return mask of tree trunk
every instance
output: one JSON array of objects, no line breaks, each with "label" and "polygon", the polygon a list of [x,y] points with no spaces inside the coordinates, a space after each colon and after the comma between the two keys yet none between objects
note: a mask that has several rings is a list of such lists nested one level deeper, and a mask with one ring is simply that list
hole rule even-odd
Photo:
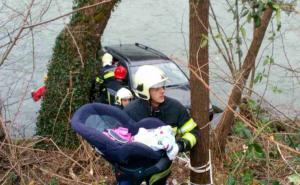
[{"label": "tree trunk", "polygon": [[272,16],[273,11],[271,7],[267,7],[263,14],[261,18],[261,27],[255,28],[254,33],[253,39],[245,59],[241,69],[236,76],[236,81],[229,98],[227,106],[221,118],[220,122],[217,126],[215,130],[215,141],[217,148],[215,148],[215,152],[219,153],[224,152],[226,143],[226,139],[231,129],[233,123],[234,117],[234,112],[231,110],[235,110],[240,103],[244,87],[249,76],[251,70],[255,64],[256,58],[264,37],[266,31]]},{"label": "tree trunk", "polygon": [[[209,0],[190,0],[190,42],[189,46],[190,50],[190,55],[189,59],[190,67],[190,75],[192,116],[198,125],[200,134],[196,146],[192,149],[191,154],[191,166],[196,167],[206,165],[209,159],[208,157],[209,145],[209,126],[205,126],[209,119],[208,111],[209,109],[209,92],[207,88],[205,88],[204,84],[200,82],[197,76],[200,76],[207,84],[209,83],[208,76],[209,71],[208,58],[208,27],[209,5]],[[191,182],[199,184],[209,184],[209,172],[197,173],[191,170]]]},{"label": "tree trunk", "polygon": [[[46,90],[44,99],[43,99],[37,123],[37,134],[43,136],[50,136],[54,142],[61,146],[74,147],[78,144],[78,139],[70,127],[69,122],[74,111],[82,105],[88,102],[92,79],[99,70],[101,64],[98,59],[97,52],[101,50],[100,39],[117,0],[107,2],[100,0],[74,0],[74,9],[89,6],[93,7],[81,10],[72,15],[70,23],[65,28],[59,35],[56,40],[51,61],[48,66],[48,79],[46,82]],[[92,6],[96,4],[100,5]]]}]

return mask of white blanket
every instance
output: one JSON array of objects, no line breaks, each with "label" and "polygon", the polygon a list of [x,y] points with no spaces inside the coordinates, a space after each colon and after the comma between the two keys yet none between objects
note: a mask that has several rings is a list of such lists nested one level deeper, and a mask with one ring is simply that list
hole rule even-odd
[{"label": "white blanket", "polygon": [[166,150],[167,155],[170,160],[174,160],[179,150],[177,143],[176,145],[175,135],[172,130],[171,126],[163,126],[155,129],[151,129],[139,128],[139,129],[138,133],[134,136],[132,141],[135,142],[139,142],[144,144],[156,151],[161,150]]}]

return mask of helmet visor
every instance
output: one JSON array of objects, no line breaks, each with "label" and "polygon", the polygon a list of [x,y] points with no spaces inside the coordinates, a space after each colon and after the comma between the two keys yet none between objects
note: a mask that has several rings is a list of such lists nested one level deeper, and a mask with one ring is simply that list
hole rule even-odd
[{"label": "helmet visor", "polygon": [[125,96],[121,98],[122,100],[125,99],[131,100],[132,98],[132,96]]},{"label": "helmet visor", "polygon": [[165,87],[166,85],[166,80],[165,80],[161,82],[153,85],[149,88],[156,88]]}]

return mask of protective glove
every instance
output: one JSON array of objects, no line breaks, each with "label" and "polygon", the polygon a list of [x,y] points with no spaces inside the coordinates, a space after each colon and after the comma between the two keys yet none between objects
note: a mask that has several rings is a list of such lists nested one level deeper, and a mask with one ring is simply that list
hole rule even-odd
[{"label": "protective glove", "polygon": [[191,147],[190,146],[189,142],[186,140],[181,138],[177,141],[176,142],[179,148],[179,152],[185,152],[189,150],[190,150]]},{"label": "protective glove", "polygon": [[176,142],[178,146],[179,152],[183,152],[184,150],[184,141],[180,140],[179,140]]}]

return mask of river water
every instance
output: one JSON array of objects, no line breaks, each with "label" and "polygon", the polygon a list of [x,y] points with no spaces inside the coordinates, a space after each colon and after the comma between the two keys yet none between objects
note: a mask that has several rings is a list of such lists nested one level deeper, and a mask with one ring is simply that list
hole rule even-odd
[{"label": "river water", "polygon": [[[38,87],[43,84],[43,77],[47,72],[47,64],[51,56],[56,37],[70,18],[66,18],[33,28],[33,35],[29,32],[16,44],[5,63],[0,68],[0,97],[5,105],[5,119],[14,136],[28,137],[34,134],[36,117],[40,106],[40,102],[33,102],[30,98],[30,90]],[[187,72],[188,34],[188,20],[189,10],[188,1],[180,0],[122,0],[113,13],[102,38],[102,45],[121,44],[139,42],[161,51],[172,58],[177,58],[180,66]],[[292,73],[273,64],[269,71],[270,76],[269,80],[265,79],[254,87],[259,94],[263,94],[266,89],[265,98],[282,111],[292,116],[299,115],[300,108],[299,73],[298,78],[291,78]],[[273,54],[274,62],[289,67],[288,61],[294,69],[300,70],[300,31],[300,14],[294,14],[288,15],[282,12],[282,35],[277,34],[274,46],[263,49],[270,43],[266,38],[260,52],[264,56]],[[17,14],[26,10],[25,1],[8,0],[0,2],[0,47],[9,40],[6,33],[21,26],[22,20]],[[212,90],[225,102],[231,85],[224,82],[223,78],[228,79],[226,66],[213,43],[210,41],[210,71],[213,77],[211,81]],[[71,11],[72,7],[72,1],[61,1],[55,0],[37,1],[34,7],[32,19],[33,23],[50,19]],[[232,15],[227,11],[228,7],[225,3],[214,0],[212,4],[220,23],[226,32],[230,34],[233,29]],[[262,58],[257,72],[268,73],[269,65],[264,66]],[[216,104],[223,105],[213,94],[211,98]],[[250,27],[246,27],[248,37],[252,35]],[[4,54],[3,46],[0,50],[0,56]],[[41,8],[45,9],[45,13],[41,16]],[[12,38],[17,34],[15,32],[10,34]],[[276,20],[272,23],[276,28]],[[251,39],[246,39],[248,44]],[[268,31],[267,37],[271,35]],[[270,84],[266,88],[266,83]]]}]

